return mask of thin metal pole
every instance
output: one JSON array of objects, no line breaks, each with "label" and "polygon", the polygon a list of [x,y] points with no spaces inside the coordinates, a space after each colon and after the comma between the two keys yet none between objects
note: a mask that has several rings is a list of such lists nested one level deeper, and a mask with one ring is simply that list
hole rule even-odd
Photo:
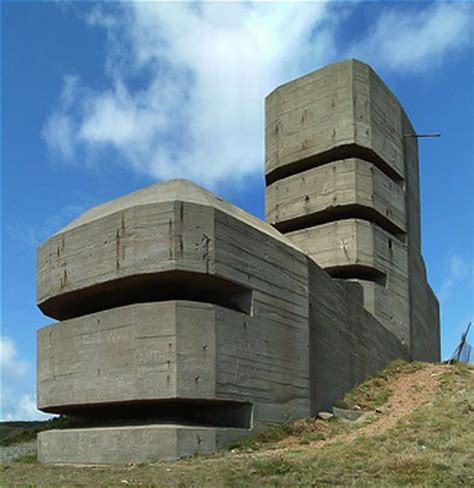
[{"label": "thin metal pole", "polygon": [[404,134],[405,137],[418,138],[434,138],[441,137],[441,133],[428,133],[426,134]]}]

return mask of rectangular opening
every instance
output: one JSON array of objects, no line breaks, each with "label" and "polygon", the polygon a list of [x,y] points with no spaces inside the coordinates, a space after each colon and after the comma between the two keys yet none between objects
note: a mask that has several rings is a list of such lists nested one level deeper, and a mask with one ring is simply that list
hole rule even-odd
[{"label": "rectangular opening", "polygon": [[335,206],[321,211],[273,224],[273,226],[283,234],[332,222],[349,219],[359,219],[374,223],[389,233],[395,238],[401,242],[405,242],[406,237],[406,233],[387,218],[372,208],[356,204],[353,205]]},{"label": "rectangular opening", "polygon": [[126,277],[85,288],[54,297],[39,305],[43,313],[58,320],[64,320],[118,307],[139,303],[144,303],[174,300],[186,300],[214,304],[250,315],[252,315],[252,307],[253,291],[250,289],[221,277],[208,274],[183,271],[170,271],[168,272],[143,274]]},{"label": "rectangular opening", "polygon": [[104,404],[81,405],[62,407],[51,407],[44,411],[51,413],[63,414],[73,417],[68,428],[76,428],[107,426],[157,424],[177,424],[181,425],[251,429],[253,424],[253,405],[248,402],[242,402],[218,400],[184,399],[136,401]]},{"label": "rectangular opening", "polygon": [[346,266],[337,266],[324,268],[326,269],[324,270],[334,278],[341,279],[357,279],[374,282],[384,287],[385,287],[387,278],[386,274],[374,268],[358,265],[348,265]]},{"label": "rectangular opening", "polygon": [[398,174],[396,170],[376,153],[371,149],[360,146],[356,144],[348,144],[333,148],[323,152],[276,168],[265,176],[267,186],[277,181],[300,172],[332,162],[345,159],[356,158],[371,162],[394,181],[397,185],[402,186],[403,182],[402,176]]}]

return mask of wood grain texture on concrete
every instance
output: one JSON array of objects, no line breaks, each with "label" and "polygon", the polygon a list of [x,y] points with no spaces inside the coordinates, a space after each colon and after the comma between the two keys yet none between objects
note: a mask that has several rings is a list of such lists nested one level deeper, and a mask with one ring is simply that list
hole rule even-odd
[{"label": "wood grain texture on concrete", "polygon": [[354,59],[330,65],[275,89],[266,99],[266,223],[187,180],[173,180],[150,186],[92,209],[49,238],[37,251],[37,304],[44,313],[60,321],[38,331],[37,399],[40,410],[77,416],[76,427],[39,434],[39,460],[46,463],[107,464],[172,460],[222,447],[225,442],[274,425],[315,414],[331,405],[349,390],[396,358],[439,360],[439,303],[428,284],[421,249],[418,148],[412,125],[394,95],[369,66]]},{"label": "wood grain texture on concrete", "polygon": [[277,88],[266,98],[266,172],[267,176],[278,172],[282,167],[311,158],[316,159],[330,152],[344,147],[354,149],[359,153],[364,153],[387,171],[398,178],[404,178],[401,110],[398,101],[374,71],[367,65],[356,60],[347,60],[327,66]]},{"label": "wood grain texture on concrete", "polygon": [[350,158],[325,164],[279,180],[266,187],[266,220],[279,228],[284,228],[281,223],[294,222],[296,226],[298,219],[311,216],[322,222],[342,216],[346,218],[358,215],[381,222],[400,233],[404,233],[406,229],[405,216],[405,196],[402,188],[373,164],[357,158]]},{"label": "wood grain texture on concrete", "polygon": [[163,461],[174,461],[178,459],[211,452],[223,447],[227,443],[245,436],[249,434],[248,430],[242,429],[203,427],[180,425],[153,424],[151,425],[53,430],[42,432],[38,434],[38,458],[41,463],[60,464],[98,465],[140,463]]},{"label": "wood grain texture on concrete", "polygon": [[269,221],[308,254],[334,277],[358,281],[363,289],[365,307],[405,344],[410,346],[412,359],[439,359],[439,316],[437,300],[427,282],[421,251],[418,145],[414,129],[401,105],[391,91],[368,65],[355,60],[348,60],[325,67],[275,89],[266,99],[266,214]]},{"label": "wood grain texture on concrete", "polygon": [[313,415],[322,410],[328,410],[336,400],[363,380],[385,366],[390,361],[400,358],[409,359],[409,350],[394,334],[390,332],[371,314],[360,305],[360,293],[355,282],[344,286],[332,279],[308,257],[310,299],[311,389],[311,402]]}]

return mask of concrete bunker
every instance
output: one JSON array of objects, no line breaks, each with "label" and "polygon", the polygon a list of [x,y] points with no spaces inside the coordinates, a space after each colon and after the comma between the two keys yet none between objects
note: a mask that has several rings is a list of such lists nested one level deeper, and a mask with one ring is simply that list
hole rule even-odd
[{"label": "concrete bunker", "polygon": [[224,278],[207,274],[188,271],[167,271],[129,276],[79,289],[49,299],[39,306],[43,313],[58,320],[64,320],[110,309],[138,303],[145,303],[175,300],[185,300],[213,304],[251,315],[253,290]]},{"label": "concrete bunker", "polygon": [[437,300],[428,284],[421,252],[417,139],[404,137],[414,130],[398,101],[368,65],[354,60],[333,64],[275,89],[266,99],[266,223],[184,179],[159,183],[91,209],[49,239],[37,250],[37,302],[40,309],[60,322],[38,330],[37,404],[42,411],[68,414],[78,418],[76,427],[39,434],[39,460],[50,463],[106,464],[168,460],[215,450],[230,441],[277,424],[312,415],[329,407],[348,390],[395,358],[439,360],[439,321]]}]

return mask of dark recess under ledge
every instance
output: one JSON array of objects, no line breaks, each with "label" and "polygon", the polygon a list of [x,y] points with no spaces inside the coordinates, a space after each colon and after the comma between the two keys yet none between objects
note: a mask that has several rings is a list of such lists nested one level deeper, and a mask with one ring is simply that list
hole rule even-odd
[{"label": "dark recess under ledge", "polygon": [[326,272],[334,278],[347,280],[356,279],[373,282],[385,287],[387,278],[386,274],[372,267],[361,265],[345,265],[343,266],[336,266],[324,268]]},{"label": "dark recess under ledge", "polygon": [[146,400],[97,404],[72,405],[64,406],[53,406],[41,409],[46,412],[67,415],[73,417],[68,428],[75,428],[132,425],[163,424],[195,425],[213,427],[220,427],[252,429],[252,411],[253,407],[251,403],[222,400],[184,399],[162,399],[160,400]]},{"label": "dark recess under ledge", "polygon": [[405,242],[406,233],[387,218],[372,208],[356,204],[343,206],[336,206],[328,208],[319,212],[309,214],[288,220],[271,224],[279,231],[284,234],[313,227],[324,224],[342,220],[353,219],[365,220],[372,223],[376,224],[401,242]]},{"label": "dark recess under ledge", "polygon": [[66,293],[52,298],[38,305],[43,313],[58,320],[64,320],[118,307],[139,303],[144,303],[174,300],[186,300],[214,304],[248,314],[252,314],[252,290],[218,276],[201,273],[182,271],[169,271],[163,272],[128,276]]},{"label": "dark recess under ledge", "polygon": [[321,153],[283,165],[266,174],[266,185],[268,186],[281,179],[294,175],[312,168],[318,167],[329,163],[346,159],[357,158],[373,164],[400,186],[404,185],[404,178],[383,159],[372,150],[355,144],[349,144],[330,149]]}]

